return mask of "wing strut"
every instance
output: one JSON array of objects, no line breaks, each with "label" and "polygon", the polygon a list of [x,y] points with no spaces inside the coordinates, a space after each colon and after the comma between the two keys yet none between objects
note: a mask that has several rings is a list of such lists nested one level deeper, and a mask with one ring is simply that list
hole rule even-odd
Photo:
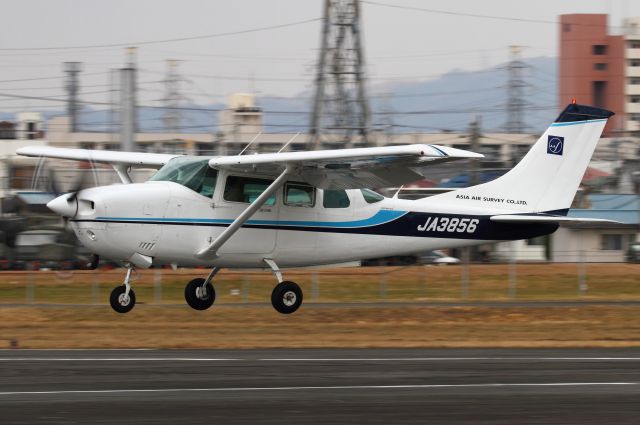
[{"label": "wing strut", "polygon": [[280,187],[282,187],[287,178],[293,172],[293,166],[287,164],[286,168],[273,183],[267,187],[268,188],[238,216],[210,245],[196,253],[197,258],[216,258],[217,252],[224,243],[240,229],[245,222],[253,216]]}]

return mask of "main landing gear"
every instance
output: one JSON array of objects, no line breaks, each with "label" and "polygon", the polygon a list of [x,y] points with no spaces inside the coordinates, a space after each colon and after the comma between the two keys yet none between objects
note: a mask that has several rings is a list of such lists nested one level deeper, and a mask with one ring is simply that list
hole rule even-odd
[{"label": "main landing gear", "polygon": [[[299,285],[291,281],[284,281],[280,270],[274,261],[266,258],[264,262],[269,266],[279,282],[272,291],[271,300],[273,306],[275,310],[283,314],[289,314],[294,312],[301,306],[303,299],[303,294]],[[220,269],[214,266],[207,279],[197,278],[190,281],[185,288],[185,298],[189,306],[197,310],[205,310],[212,306],[215,300],[215,290],[211,281]]]},{"label": "main landing gear", "polygon": [[275,262],[269,259],[264,259],[264,262],[269,266],[279,282],[273,290],[272,292],[271,299],[272,305],[277,312],[284,314],[290,314],[296,311],[301,306],[303,299],[303,294],[299,285],[291,281],[284,281],[280,270]]},{"label": "main landing gear", "polygon": [[211,281],[220,269],[214,266],[207,279],[200,278],[196,278],[192,280],[186,285],[184,294],[187,304],[192,308],[196,310],[205,310],[212,306],[216,298],[215,290],[211,282]]},{"label": "main landing gear", "polygon": [[[303,299],[303,294],[299,285],[291,281],[284,281],[280,270],[273,260],[265,259],[264,262],[270,267],[278,282],[271,294],[271,302],[275,310],[283,314],[290,314],[296,311],[301,306]],[[214,304],[216,295],[212,280],[219,271],[220,267],[214,267],[206,279],[196,278],[188,282],[184,290],[185,300],[190,307],[196,310],[206,310]],[[133,308],[136,302],[135,294],[130,284],[133,266],[127,266],[127,272],[123,284],[113,289],[110,298],[111,307],[118,313],[127,313]]]}]

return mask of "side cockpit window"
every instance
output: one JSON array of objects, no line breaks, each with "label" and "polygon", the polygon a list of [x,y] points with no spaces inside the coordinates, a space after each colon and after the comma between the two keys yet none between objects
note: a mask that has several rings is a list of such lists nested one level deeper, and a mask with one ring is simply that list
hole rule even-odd
[{"label": "side cockpit window", "polygon": [[370,204],[376,203],[381,201],[385,199],[384,196],[381,195],[374,191],[370,189],[361,189],[361,192],[366,202]]},{"label": "side cockpit window", "polygon": [[179,157],[171,160],[153,176],[148,180],[153,181],[171,181],[182,185],[202,195],[210,198],[214,193],[218,172],[210,167],[207,159],[183,157]]}]

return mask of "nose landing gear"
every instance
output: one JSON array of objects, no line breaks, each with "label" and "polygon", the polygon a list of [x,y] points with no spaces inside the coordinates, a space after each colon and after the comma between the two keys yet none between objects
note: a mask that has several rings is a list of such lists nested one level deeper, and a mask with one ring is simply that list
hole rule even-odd
[{"label": "nose landing gear", "polygon": [[135,293],[131,287],[130,282],[133,267],[128,267],[123,285],[114,288],[110,296],[110,303],[113,310],[119,313],[127,313],[135,306],[136,300]]}]

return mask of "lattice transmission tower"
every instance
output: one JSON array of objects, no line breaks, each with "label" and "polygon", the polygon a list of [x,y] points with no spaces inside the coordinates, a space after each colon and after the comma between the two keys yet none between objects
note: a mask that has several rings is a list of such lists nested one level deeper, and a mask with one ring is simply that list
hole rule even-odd
[{"label": "lattice transmission tower", "polygon": [[82,108],[78,98],[79,88],[79,80],[78,75],[82,70],[82,63],[78,62],[64,62],[64,69],[67,75],[66,85],[65,85],[68,95],[67,108],[70,121],[70,126],[71,132],[79,132],[79,115]]},{"label": "lattice transmission tower", "polygon": [[359,0],[325,0],[321,46],[317,69],[314,101],[310,126],[310,134],[311,146],[315,149],[326,147],[338,148],[369,145],[370,111],[365,89],[364,56],[362,45],[361,21]]},{"label": "lattice transmission tower", "polygon": [[524,109],[528,103],[525,99],[525,89],[528,85],[525,80],[524,72],[530,66],[520,60],[521,46],[514,45],[509,46],[510,52],[510,60],[507,66],[508,75],[507,92],[507,121],[505,125],[505,130],[509,133],[522,133],[526,130],[527,126],[524,119]]},{"label": "lattice transmission tower", "polygon": [[163,118],[165,129],[169,132],[178,132],[180,129],[182,117],[181,110],[179,109],[182,98],[180,91],[180,85],[181,79],[177,71],[178,61],[171,59],[167,61],[167,72],[165,82],[164,80],[166,93],[164,100],[166,108]]}]

